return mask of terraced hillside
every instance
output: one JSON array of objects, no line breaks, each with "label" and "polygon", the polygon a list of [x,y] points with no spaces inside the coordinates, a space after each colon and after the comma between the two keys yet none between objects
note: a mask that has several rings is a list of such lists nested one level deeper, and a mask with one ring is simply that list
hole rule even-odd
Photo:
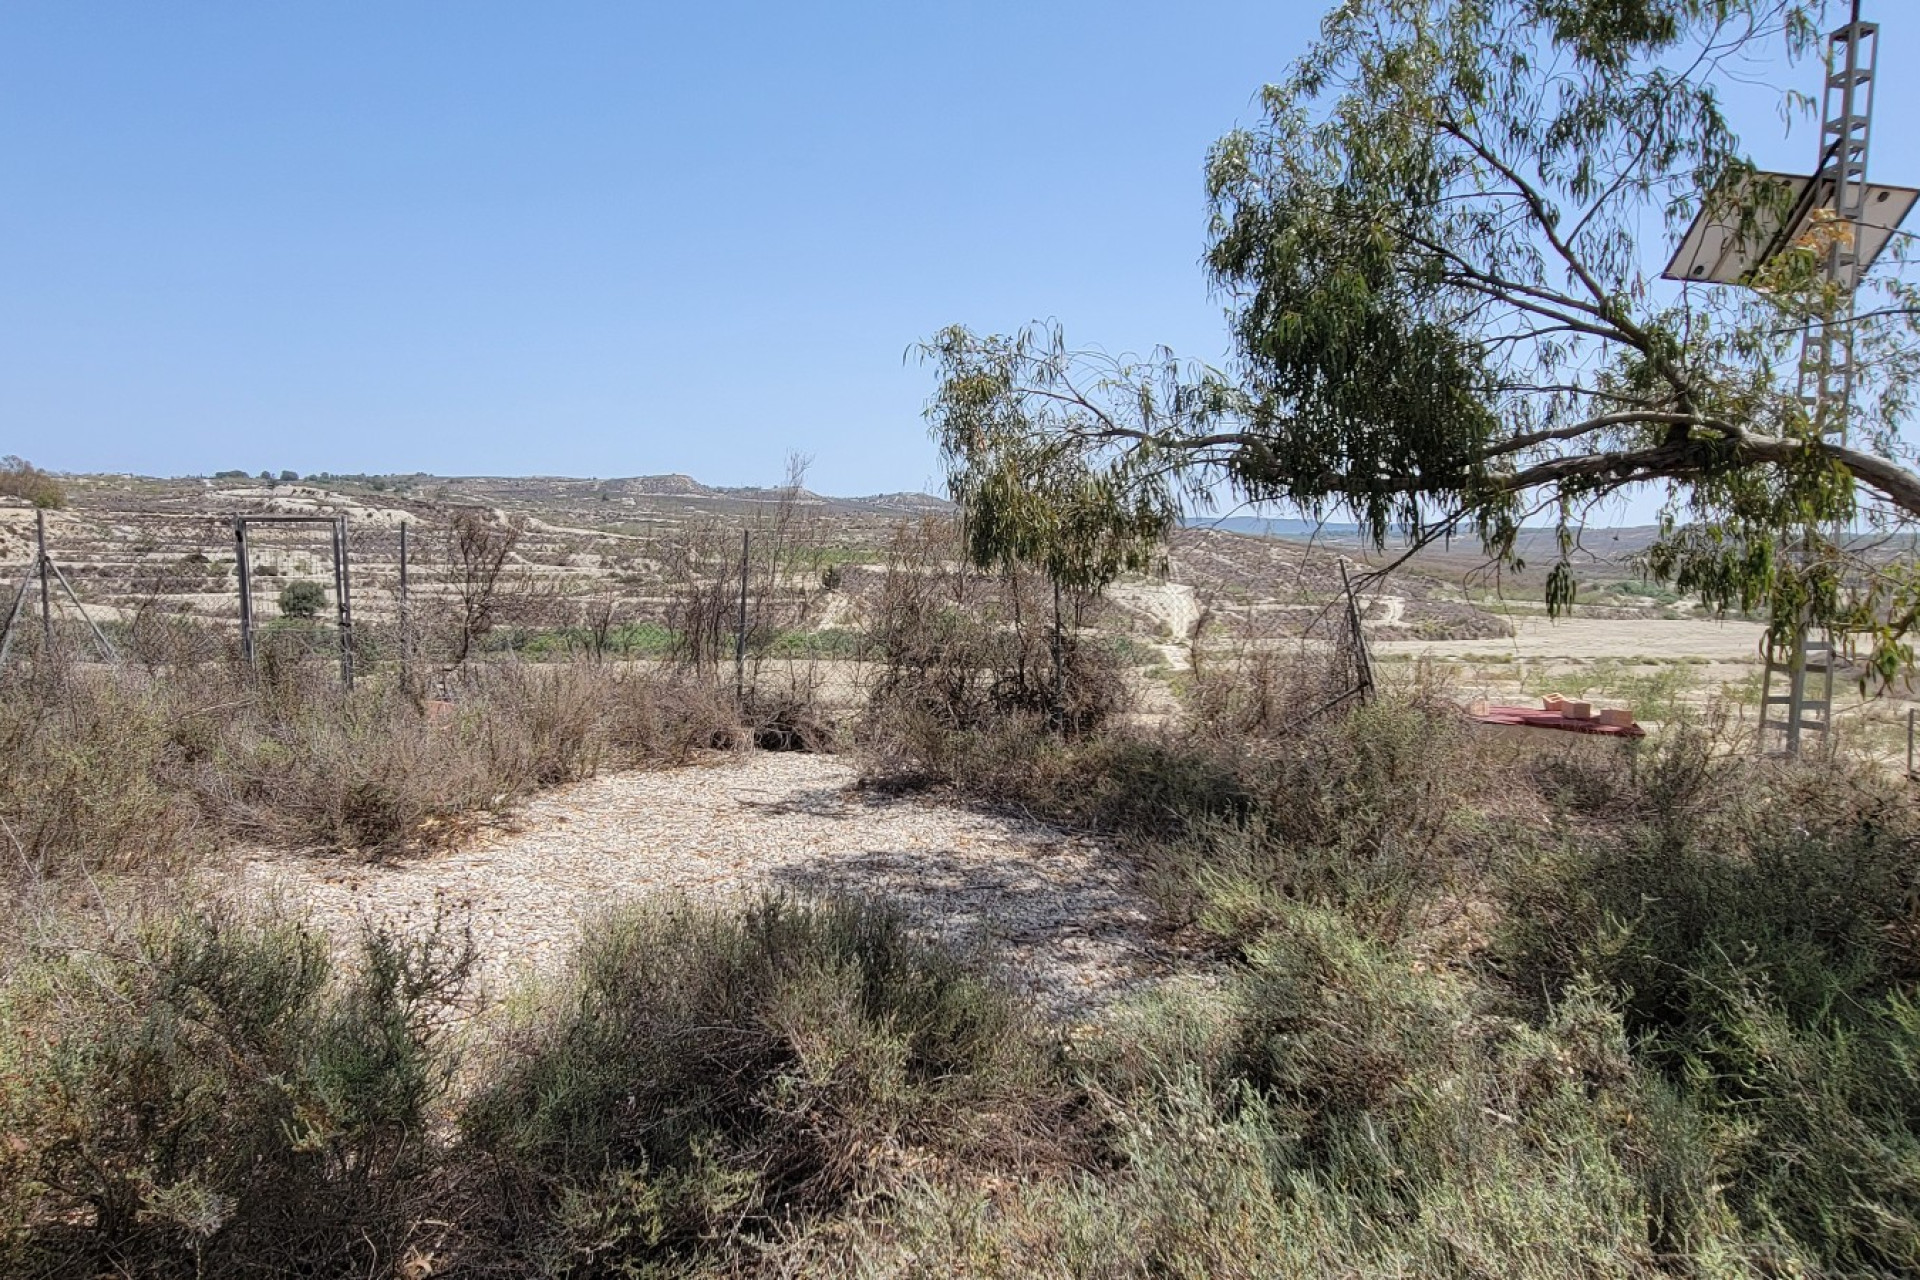
[{"label": "terraced hillside", "polygon": [[[239,615],[232,517],[245,514],[346,516],[349,532],[354,610],[363,627],[397,616],[401,529],[408,530],[411,600],[418,611],[455,607],[467,569],[453,527],[462,518],[513,533],[502,564],[498,627],[533,629],[573,626],[592,613],[614,625],[669,627],[671,602],[691,578],[738,582],[742,531],[751,531],[749,574],[756,595],[780,598],[783,627],[820,632],[857,631],[886,571],[889,547],[902,525],[951,514],[949,503],[922,493],[834,499],[799,489],[709,487],[682,475],[623,478],[329,477],[287,484],[240,478],[69,477],[67,508],[48,513],[49,546],[92,614],[121,625],[155,613],[231,623]],[[1351,552],[1195,527],[1174,535],[1164,576],[1120,583],[1099,625],[1154,643],[1182,645],[1198,637],[1237,641],[1294,639],[1320,625],[1340,591],[1340,561],[1361,567]],[[1380,638],[1488,638],[1508,634],[1508,625],[1440,576],[1404,573],[1368,586],[1365,620]],[[270,619],[285,584],[306,579],[331,590],[328,532],[321,526],[256,526],[250,533],[256,615]],[[0,506],[0,568],[24,569],[31,555],[32,512],[23,505]]]}]

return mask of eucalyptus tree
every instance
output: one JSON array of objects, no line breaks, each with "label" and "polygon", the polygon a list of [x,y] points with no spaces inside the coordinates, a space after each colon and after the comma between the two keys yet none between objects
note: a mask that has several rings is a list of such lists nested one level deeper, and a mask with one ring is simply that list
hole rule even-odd
[{"label": "eucalyptus tree", "polygon": [[[1910,554],[1846,565],[1860,539],[1830,533],[1920,518],[1920,477],[1903,430],[1920,361],[1920,303],[1908,274],[1905,236],[1862,285],[1850,323],[1858,378],[1844,413],[1813,414],[1798,396],[1797,353],[1808,319],[1848,314],[1820,268],[1839,225],[1818,222],[1743,288],[1668,284],[1656,278],[1669,248],[1705,202],[1752,227],[1782,193],[1756,176],[1725,109],[1726,86],[1764,72],[1783,78],[1819,45],[1822,5],[1798,0],[1346,0],[1324,18],[1317,41],[1261,99],[1258,122],[1224,136],[1208,155],[1209,278],[1226,301],[1237,357],[1225,372],[1181,363],[1165,351],[1134,361],[1068,348],[1056,327],[990,338],[953,328],[926,345],[942,372],[928,412],[960,490],[1019,495],[1008,469],[1066,458],[1135,520],[1222,492],[1354,517],[1375,541],[1476,530],[1491,555],[1512,563],[1521,522],[1550,513],[1563,532],[1547,602],[1572,602],[1568,555],[1577,527],[1597,502],[1650,488],[1661,495],[1661,534],[1646,569],[1721,608],[1768,609],[1782,624],[1803,614],[1863,637],[1883,674],[1907,662],[1920,591]],[[1808,99],[1782,90],[1782,110],[1806,115]]]},{"label": "eucalyptus tree", "polygon": [[[1096,424],[1074,414],[1068,383],[1048,384],[1043,360],[1036,360],[1031,334],[1015,338],[979,338],[952,327],[919,347],[922,358],[939,367],[940,389],[928,412],[948,462],[948,490],[962,509],[962,545],[967,558],[977,566],[1012,575],[1024,569],[1042,571],[1053,588],[1051,711],[1060,714],[1067,644],[1061,594],[1098,595],[1122,572],[1149,568],[1180,509],[1162,485],[1141,482],[1141,454],[1115,456],[1091,464],[1080,432]],[[1133,366],[1115,366],[1107,386],[1124,394],[1150,395]],[[1057,345],[1048,355],[1063,367],[1074,359]]]}]

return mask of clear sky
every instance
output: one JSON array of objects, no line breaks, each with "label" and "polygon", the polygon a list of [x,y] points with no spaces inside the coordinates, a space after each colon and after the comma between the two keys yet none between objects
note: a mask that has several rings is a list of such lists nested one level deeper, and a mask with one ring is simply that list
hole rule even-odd
[{"label": "clear sky", "polygon": [[[931,378],[901,356],[910,343],[953,321],[993,330],[1058,316],[1073,341],[1223,360],[1226,330],[1197,263],[1204,244],[1203,154],[1312,36],[1322,0],[929,4],[123,3],[4,0],[0,34],[0,449],[59,470],[187,474],[228,468],[607,476],[682,471],[714,484],[777,481],[788,449],[813,454],[812,487],[842,495],[938,485],[920,413]],[[1883,0],[1884,56],[1913,73],[1883,76],[1874,176],[1919,185],[1920,13]],[[1767,97],[1747,113],[1763,163],[1810,168],[1811,129],[1782,146]]]}]

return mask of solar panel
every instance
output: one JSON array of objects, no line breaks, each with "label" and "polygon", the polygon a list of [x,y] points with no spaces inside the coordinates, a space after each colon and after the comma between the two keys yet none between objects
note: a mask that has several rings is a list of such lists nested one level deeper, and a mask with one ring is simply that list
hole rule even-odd
[{"label": "solar panel", "polygon": [[[1688,231],[1662,276],[1694,283],[1746,284],[1751,272],[1778,254],[1807,231],[1817,211],[1834,207],[1833,180],[1770,172],[1757,172],[1743,178],[1729,197],[1718,196],[1708,201]],[[1865,199],[1859,256],[1862,273],[1869,269],[1920,196],[1920,189],[1869,184]]]}]

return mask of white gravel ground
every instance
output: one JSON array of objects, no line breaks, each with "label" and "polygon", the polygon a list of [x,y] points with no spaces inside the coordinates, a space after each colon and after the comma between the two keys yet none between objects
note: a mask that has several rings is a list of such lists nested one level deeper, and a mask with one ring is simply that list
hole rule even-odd
[{"label": "white gravel ground", "polygon": [[893,899],[923,926],[1000,959],[1015,982],[1058,1013],[1086,1011],[1167,971],[1166,961],[1151,941],[1150,908],[1125,865],[1097,842],[1038,823],[988,815],[916,798],[885,798],[851,790],[855,770],[831,756],[752,754],[674,770],[613,774],[546,793],[521,807],[509,828],[484,832],[461,848],[394,864],[366,865],[272,852],[244,857],[237,876],[245,894],[307,909],[337,937],[349,937],[364,918],[417,929],[442,909],[469,920],[481,952],[484,988],[495,996],[528,972],[549,971],[563,963],[583,923],[613,903],[665,892],[720,901],[775,888],[802,894],[835,887]]}]

